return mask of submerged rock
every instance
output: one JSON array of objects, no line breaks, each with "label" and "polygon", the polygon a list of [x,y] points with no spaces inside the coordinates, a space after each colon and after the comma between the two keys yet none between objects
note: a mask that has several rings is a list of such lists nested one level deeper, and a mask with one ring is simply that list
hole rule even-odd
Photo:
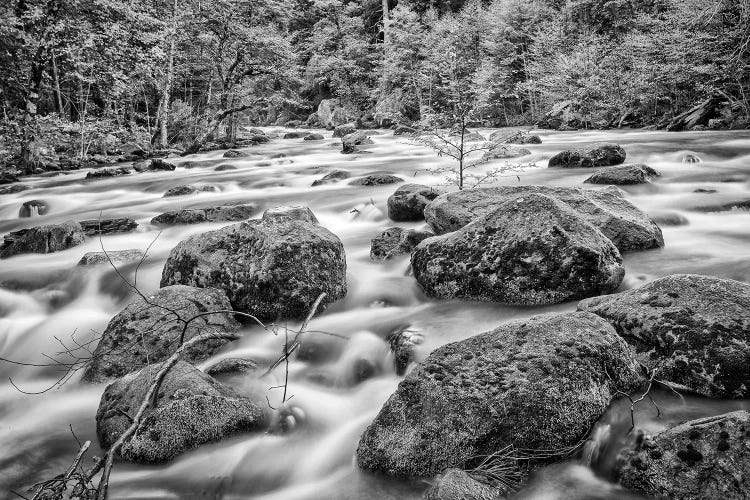
[{"label": "submerged rock", "polygon": [[50,207],[46,201],[42,200],[29,200],[31,201],[24,202],[19,210],[18,218],[27,218],[45,215],[49,213]]},{"label": "submerged rock", "polygon": [[296,139],[303,138],[309,134],[309,132],[305,131],[297,131],[293,132],[289,132],[284,134],[282,138],[285,139]]},{"label": "submerged rock", "polygon": [[319,141],[324,139],[324,135],[317,133],[309,133],[303,137],[303,140],[308,141]]},{"label": "submerged rock", "polygon": [[[145,416],[133,437],[123,445],[118,456],[125,460],[146,463],[157,463],[169,461],[184,452],[210,442],[214,442],[239,433],[258,431],[266,427],[269,419],[262,406],[239,394],[232,388],[218,382],[184,361],[178,361],[164,377],[159,390],[155,408],[152,404],[146,409]],[[115,381],[104,390],[96,417],[98,438],[103,449],[109,449],[131,424],[130,416],[135,415],[162,365],[153,364]]]},{"label": "submerged rock", "polygon": [[318,224],[319,222],[315,215],[309,207],[302,205],[295,205],[293,206],[280,206],[267,209],[263,214],[262,219],[265,220],[280,219],[297,220],[307,222],[313,224]]},{"label": "submerged rock", "polygon": [[578,168],[583,167],[585,168],[618,165],[624,163],[626,156],[625,150],[619,145],[608,143],[600,143],[573,150],[569,150],[559,153],[551,158],[548,165],[550,167]]},{"label": "submerged rock", "polygon": [[335,127],[332,137],[335,138],[342,138],[345,136],[356,132],[356,127],[354,123],[345,123]]},{"label": "submerged rock", "polygon": [[79,221],[84,233],[88,236],[105,235],[109,234],[130,232],[134,230],[138,227],[138,223],[133,218],[119,218],[115,219],[94,219]]},{"label": "submerged rock", "polygon": [[340,170],[335,170],[323,176],[321,179],[315,180],[312,184],[312,186],[316,186],[338,182],[340,180],[346,179],[350,177],[350,175],[348,172]]},{"label": "submerged rock", "polygon": [[598,184],[627,185],[644,184],[649,182],[651,178],[660,176],[660,173],[647,165],[643,164],[636,164],[634,165],[618,166],[605,168],[598,171],[584,181],[585,183]]},{"label": "submerged rock", "polygon": [[303,318],[307,315],[313,303],[323,291],[327,294],[320,306],[319,312],[346,295],[346,260],[343,246],[338,237],[319,225],[286,217],[273,217],[260,220],[252,220],[205,233],[194,235],[180,242],[171,252],[162,273],[161,286],[180,284],[203,287],[218,287],[225,291],[235,309],[267,320]]},{"label": "submerged rock", "polygon": [[427,238],[434,236],[431,232],[394,227],[386,230],[371,240],[371,246],[370,257],[374,260],[387,260],[397,256],[411,253],[414,248],[422,241]]},{"label": "submerged rock", "polygon": [[375,144],[370,137],[362,131],[358,131],[342,137],[342,153],[346,154],[359,152],[357,146]]},{"label": "submerged rock", "polygon": [[83,243],[85,239],[84,233],[79,223],[69,221],[58,224],[38,226],[11,232],[4,236],[3,243],[0,247],[0,258],[7,258],[15,255],[27,253],[37,253],[42,254],[55,252],[68,249]]},{"label": "submerged rock", "polygon": [[246,157],[251,156],[251,153],[234,149],[233,149],[226,151],[221,157],[231,159],[235,158]]},{"label": "submerged rock", "polygon": [[514,198],[502,203],[492,212],[475,220],[457,231],[423,241],[412,254],[412,266],[415,278],[428,296],[443,298],[464,298],[525,305],[552,304],[615,291],[623,280],[624,270],[619,252],[609,239],[569,206],[553,197],[533,193]]},{"label": "submerged rock", "polygon": [[500,159],[508,159],[515,158],[531,154],[532,153],[528,149],[515,147],[502,144],[497,144],[490,149],[484,152],[483,157],[484,160]]},{"label": "submerged rock", "polygon": [[119,168],[103,168],[89,171],[86,176],[86,179],[100,178],[115,177],[120,176],[127,175],[131,174],[131,170],[126,168],[121,167]]},{"label": "submerged rock", "polygon": [[151,223],[157,225],[194,224],[208,222],[220,222],[239,221],[248,219],[258,212],[259,206],[254,203],[248,203],[250,204],[218,206],[195,209],[185,209],[176,211],[172,211],[161,214],[151,219]]},{"label": "submerged rock", "polygon": [[687,422],[652,436],[645,437],[641,446],[626,457],[626,462],[620,473],[620,482],[626,487],[654,498],[682,500],[742,500],[750,497],[750,413],[743,410]]},{"label": "submerged rock", "polygon": [[20,192],[32,189],[30,186],[22,184],[12,184],[0,187],[0,195],[14,194]]},{"label": "submerged rock", "polygon": [[536,193],[554,197],[568,205],[611,240],[621,252],[635,250],[643,250],[665,246],[661,229],[643,212],[617,194],[609,191],[566,187],[544,186],[504,186],[492,188],[481,188],[445,194],[440,196],[427,205],[424,212],[426,220],[437,234],[442,234],[460,229],[468,223],[493,211],[503,202],[521,195],[525,196]]},{"label": "submerged rock", "polygon": [[214,171],[219,172],[237,170],[237,167],[233,165],[229,164],[221,164],[214,168]]},{"label": "submerged rock", "polygon": [[393,184],[397,183],[404,182],[404,179],[393,175],[387,174],[373,174],[362,177],[349,182],[349,185],[362,186],[376,186],[380,185]]},{"label": "submerged rock", "polygon": [[674,212],[659,212],[651,214],[651,216],[653,221],[660,226],[679,226],[688,225],[689,223],[688,219],[682,215],[678,213]]},{"label": "submerged rock", "polygon": [[480,481],[465,471],[455,468],[449,468],[437,477],[435,482],[427,492],[423,496],[424,500],[502,500],[503,498],[501,490]]},{"label": "submerged rock", "polygon": [[388,210],[388,217],[392,220],[398,222],[424,220],[424,209],[427,204],[443,193],[442,189],[416,184],[406,184],[399,187],[394,194],[389,197],[387,202]]},{"label": "submerged rock", "polygon": [[[213,288],[198,288],[180,285],[164,287],[145,300],[140,296],[112,318],[104,332],[90,363],[83,375],[83,381],[96,382],[121,376],[136,370],[150,363],[159,362],[167,358],[179,347],[181,342],[208,331],[233,332],[240,327],[231,312],[206,315],[193,320],[185,331],[185,322],[199,314],[217,311],[231,311],[229,300],[223,291]],[[192,362],[207,359],[229,340],[211,339],[198,344],[185,351],[182,359]]]},{"label": "submerged rock", "polygon": [[510,446],[528,451],[529,460],[509,463],[524,474],[538,465],[567,458],[566,452],[550,456],[548,450],[566,450],[577,445],[607,408],[617,389],[627,391],[644,382],[630,348],[605,321],[591,314],[568,313],[542,315],[505,324],[492,331],[438,348],[408,374],[361,437],[357,451],[357,463],[361,468],[399,477],[430,477],[448,468],[477,465],[478,458]]},{"label": "submerged rock", "polygon": [[750,284],[707,276],[682,274],[663,277],[645,285],[619,294],[592,298],[579,303],[578,309],[596,314],[609,321],[623,338],[635,347],[642,362],[651,369],[658,368],[658,379],[670,382],[710,397],[729,398],[750,398]]},{"label": "submerged rock", "polygon": [[163,197],[170,197],[190,195],[202,192],[219,192],[219,187],[212,185],[181,185],[169,189],[164,193]]},{"label": "submerged rock", "polygon": [[720,203],[711,205],[705,205],[693,208],[696,211],[708,213],[730,211],[737,210],[743,210],[745,211],[750,210],[750,199],[741,199],[743,200],[738,200],[724,203]]},{"label": "submerged rock", "polygon": [[521,130],[514,132],[509,132],[505,130],[498,130],[490,135],[490,141],[491,141],[503,144],[517,144],[521,145],[530,144],[541,144],[542,140],[540,136],[531,134],[529,131]]},{"label": "submerged rock", "polygon": [[405,374],[410,364],[416,360],[416,352],[417,346],[421,345],[424,339],[422,333],[416,330],[411,329],[411,325],[405,325],[395,329],[387,335],[386,340],[389,344],[389,348],[393,356],[394,365],[394,369],[397,375],[401,376]]},{"label": "submerged rock", "polygon": [[131,250],[126,250],[102,252],[87,252],[80,260],[77,265],[82,266],[100,265],[105,264],[110,265],[110,263],[119,264],[123,264],[140,261],[144,255],[143,251],[136,249],[129,249]]}]

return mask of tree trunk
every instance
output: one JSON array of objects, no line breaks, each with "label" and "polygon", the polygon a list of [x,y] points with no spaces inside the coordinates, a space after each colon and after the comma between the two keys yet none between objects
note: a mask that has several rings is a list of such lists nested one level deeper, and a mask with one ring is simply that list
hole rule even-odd
[{"label": "tree trunk", "polygon": [[37,137],[37,118],[39,94],[43,78],[43,65],[33,62],[31,70],[31,84],[25,99],[25,107],[21,130],[22,134],[21,155],[21,163],[28,174],[33,173],[35,160],[34,148]]},{"label": "tree trunk", "polygon": [[63,115],[64,109],[60,87],[59,77],[54,50],[51,57],[53,74],[54,83],[55,101],[57,106],[57,110],[60,115]]},{"label": "tree trunk", "polygon": [[175,43],[177,27],[177,14],[178,0],[174,0],[172,18],[172,24],[170,32],[170,41],[167,72],[165,85],[163,91],[160,124],[160,146],[165,149],[168,145],[168,134],[167,130],[169,110],[170,93],[174,74]]}]

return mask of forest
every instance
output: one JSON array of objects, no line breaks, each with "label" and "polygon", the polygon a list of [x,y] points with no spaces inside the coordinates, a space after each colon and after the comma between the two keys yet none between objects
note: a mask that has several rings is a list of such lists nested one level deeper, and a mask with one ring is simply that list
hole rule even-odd
[{"label": "forest", "polygon": [[[0,86],[3,110],[0,149],[0,162],[5,170],[27,172],[67,169],[116,161],[117,154],[156,150],[198,151],[213,142],[234,144],[240,125],[332,126],[352,121],[371,127],[438,122],[452,126],[457,90],[469,105],[473,126],[535,125],[558,129],[635,127],[737,129],[750,124],[750,4],[745,0],[433,0],[167,0],[5,0],[0,7]],[[699,121],[672,123],[673,118],[703,103]]]}]

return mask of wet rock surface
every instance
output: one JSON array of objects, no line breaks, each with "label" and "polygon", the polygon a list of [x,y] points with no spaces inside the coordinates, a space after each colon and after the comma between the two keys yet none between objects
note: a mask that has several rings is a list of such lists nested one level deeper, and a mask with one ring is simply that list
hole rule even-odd
[{"label": "wet rock surface", "polygon": [[616,291],[625,275],[620,252],[606,236],[566,204],[553,197],[535,193],[516,197],[502,203],[492,212],[475,220],[457,231],[423,241],[412,254],[412,266],[415,278],[427,295],[442,298],[464,298],[514,304],[551,304]]},{"label": "wet rock surface", "polygon": [[[450,467],[472,465],[472,460],[510,445],[525,450],[565,449],[578,443],[608,406],[615,393],[615,388],[627,390],[643,382],[631,349],[606,322],[591,314],[567,313],[543,315],[505,324],[492,331],[438,348],[408,374],[364,433],[357,448],[357,463],[363,469],[400,477],[421,477],[432,476]],[[556,460],[552,457],[516,464],[522,476],[541,463]],[[611,377],[603,375],[604,366]]]},{"label": "wet rock surface", "polygon": [[590,298],[579,303],[578,309],[596,314],[609,321],[623,338],[635,347],[642,362],[653,369],[658,367],[658,378],[707,396],[725,398],[750,398],[750,285],[737,281],[697,275],[671,275],[619,294]]},{"label": "wet rock surface", "polygon": [[638,164],[634,165],[628,165],[604,168],[598,171],[583,182],[594,184],[631,185],[648,183],[652,178],[661,176],[661,174],[647,165],[643,164]]},{"label": "wet rock surface", "polygon": [[260,207],[254,203],[239,205],[230,205],[172,211],[161,214],[151,219],[151,223],[157,225],[165,225],[194,224],[206,222],[231,222],[244,220],[248,219],[257,213]]},{"label": "wet rock surface", "polygon": [[481,188],[450,193],[440,196],[427,205],[424,212],[426,220],[437,234],[442,234],[460,229],[473,220],[495,210],[500,203],[521,195],[540,194],[553,197],[568,205],[611,240],[620,251],[644,250],[664,246],[663,236],[659,227],[643,212],[619,195],[609,191],[566,187],[544,186],[505,186],[493,188]]},{"label": "wet rock surface", "polygon": [[138,223],[133,218],[119,218],[115,219],[94,219],[79,221],[84,233],[88,236],[105,235],[117,233],[124,233],[133,231],[138,227]]},{"label": "wet rock surface", "polygon": [[600,143],[580,148],[561,152],[551,158],[548,165],[550,167],[577,168],[586,168],[608,166],[616,165],[624,163],[626,156],[626,152],[621,146],[610,143]]},{"label": "wet rock surface", "polygon": [[18,254],[33,253],[45,254],[65,250],[84,243],[85,238],[84,233],[79,223],[70,221],[57,224],[43,225],[11,232],[4,236],[3,243],[0,247],[0,258],[7,258]]},{"label": "wet rock surface", "polygon": [[321,179],[315,180],[312,184],[312,186],[316,186],[334,183],[338,182],[340,180],[347,179],[352,175],[347,172],[342,170],[335,170],[325,175]]},{"label": "wet rock surface", "polygon": [[[109,322],[95,351],[92,360],[83,375],[84,381],[97,382],[122,376],[151,363],[159,362],[169,357],[180,345],[181,341],[186,341],[199,334],[211,331],[232,333],[240,327],[231,312],[204,315],[195,319],[186,327],[186,322],[198,315],[220,311],[231,311],[231,306],[225,293],[215,288],[198,288],[180,285],[164,287],[145,299],[140,297],[136,299],[121,311]],[[192,362],[207,359],[229,340],[211,339],[197,344],[186,351],[182,359]]]},{"label": "wet rock surface", "polygon": [[451,468],[439,475],[434,483],[422,498],[425,500],[503,500],[504,498],[499,489],[482,482],[465,471],[455,468]]},{"label": "wet rock surface", "polygon": [[653,436],[645,436],[639,448],[626,455],[625,463],[620,473],[620,482],[626,487],[654,498],[682,500],[735,500],[746,499],[750,494],[750,414],[746,411],[736,411],[730,413],[686,422]]},{"label": "wet rock surface", "polygon": [[[268,425],[268,418],[263,407],[228,386],[222,384],[183,361],[179,361],[164,377],[159,390],[155,408],[151,406],[146,410],[145,417],[131,440],[123,445],[119,457],[125,460],[146,463],[158,463],[168,461],[185,452],[203,444],[217,441],[236,434],[262,430]],[[135,415],[162,364],[154,364],[115,381],[104,390],[96,417],[98,438],[102,447],[107,450],[131,424],[129,415]]]},{"label": "wet rock surface", "polygon": [[320,293],[327,293],[318,311],[346,295],[346,263],[343,245],[335,235],[319,225],[286,217],[274,217],[261,220],[252,220],[190,237],[179,243],[170,253],[162,274],[161,286],[180,284],[202,287],[218,287],[226,292],[234,308],[267,320],[304,318]]}]

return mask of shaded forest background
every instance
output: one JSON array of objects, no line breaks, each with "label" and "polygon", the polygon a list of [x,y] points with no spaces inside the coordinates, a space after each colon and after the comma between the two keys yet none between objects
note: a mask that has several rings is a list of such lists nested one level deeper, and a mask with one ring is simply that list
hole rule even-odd
[{"label": "shaded forest background", "polygon": [[429,121],[450,127],[457,96],[471,103],[472,123],[478,126],[538,126],[556,128],[667,127],[673,118],[702,102],[700,128],[748,128],[750,112],[750,0],[310,0],[7,0],[0,5],[0,89],[2,104],[0,164],[29,172],[107,162],[147,151],[194,151],[214,142],[235,143],[248,125],[326,126],[355,121],[360,127],[385,127]]}]

